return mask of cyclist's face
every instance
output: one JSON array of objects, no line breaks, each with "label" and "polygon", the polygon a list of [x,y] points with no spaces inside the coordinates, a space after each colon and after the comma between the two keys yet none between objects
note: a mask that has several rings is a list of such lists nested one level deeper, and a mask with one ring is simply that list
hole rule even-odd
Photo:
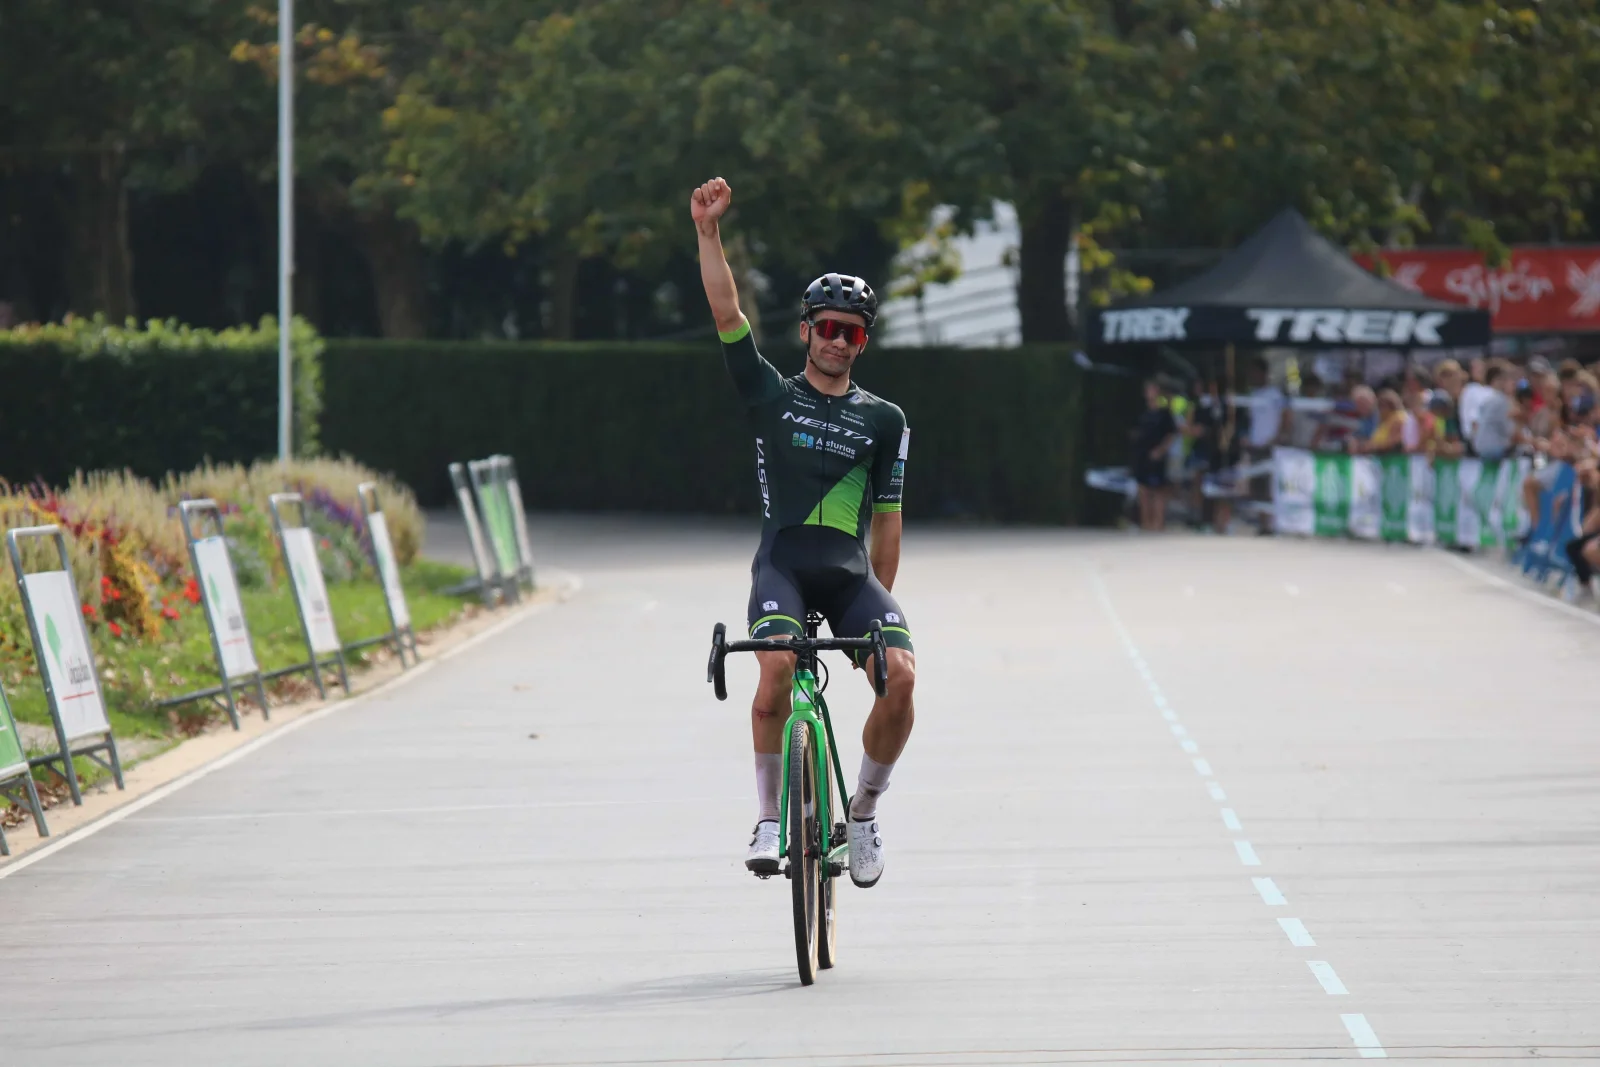
[{"label": "cyclist's face", "polygon": [[[824,339],[809,323],[801,322],[800,327],[802,341],[807,345],[808,360],[825,374],[834,377],[848,373],[856,359],[864,349],[865,345],[851,345],[846,341],[843,333],[831,339]],[[832,320],[859,326],[866,326],[863,316],[846,312],[824,310],[815,313],[814,320]]]}]

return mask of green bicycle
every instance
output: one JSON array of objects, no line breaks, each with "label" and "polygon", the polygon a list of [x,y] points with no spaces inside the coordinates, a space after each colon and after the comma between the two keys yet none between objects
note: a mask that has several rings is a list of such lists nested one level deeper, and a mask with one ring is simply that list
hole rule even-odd
[{"label": "green bicycle", "polygon": [[796,953],[801,983],[811,985],[819,969],[831,968],[837,961],[837,884],[848,862],[848,839],[844,817],[850,800],[824,695],[828,676],[817,655],[824,650],[871,651],[874,659],[873,687],[880,697],[887,694],[886,651],[881,621],[874,620],[867,638],[818,638],[822,616],[811,611],[806,617],[806,636],[789,640],[747,640],[727,642],[725,625],[715,624],[708,676],[718,700],[726,700],[725,657],[729,652],[756,651],[792,652],[796,657],[791,712],[783,730],[787,741],[779,824],[780,852],[788,861],[782,872],[791,884]]}]

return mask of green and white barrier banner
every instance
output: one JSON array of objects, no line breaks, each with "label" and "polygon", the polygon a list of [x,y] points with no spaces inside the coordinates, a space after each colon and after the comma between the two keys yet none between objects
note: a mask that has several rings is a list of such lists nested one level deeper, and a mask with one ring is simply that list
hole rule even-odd
[{"label": "green and white barrier banner", "polygon": [[396,629],[404,629],[410,626],[409,612],[384,513],[377,510],[368,516],[368,526],[380,575],[381,581]]},{"label": "green and white barrier banner", "polygon": [[1486,461],[1474,458],[1430,460],[1423,456],[1351,456],[1282,448],[1274,450],[1274,510],[1277,532],[1305,536],[1351,536],[1363,539],[1418,543],[1437,543],[1491,549],[1527,530],[1528,516],[1521,503],[1521,486],[1529,467],[1528,460]]}]

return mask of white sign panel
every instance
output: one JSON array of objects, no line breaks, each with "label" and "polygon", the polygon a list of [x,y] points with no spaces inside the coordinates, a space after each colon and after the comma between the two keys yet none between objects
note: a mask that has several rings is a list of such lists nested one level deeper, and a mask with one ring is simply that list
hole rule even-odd
[{"label": "white sign panel", "polygon": [[470,542],[481,580],[488,583],[493,577],[490,571],[492,561],[487,549],[471,492],[467,487],[458,488],[458,498],[466,523]]},{"label": "white sign panel", "polygon": [[1375,539],[1379,538],[1382,518],[1382,503],[1381,494],[1382,472],[1380,462],[1369,456],[1358,456],[1351,459],[1351,501],[1349,517],[1349,530],[1356,538]]},{"label": "white sign panel", "polygon": [[70,574],[62,570],[24,575],[23,582],[27,592],[31,618],[42,646],[39,652],[68,741],[109,731],[110,727],[99,688],[90,660],[87,637],[76,592]]},{"label": "white sign panel", "polygon": [[410,624],[409,613],[392,545],[387,528],[385,515],[381,512],[375,512],[368,516],[368,524],[384,592],[397,628],[407,628]]},{"label": "white sign panel", "polygon": [[1273,451],[1274,478],[1274,507],[1275,529],[1277,533],[1310,536],[1314,530],[1313,494],[1316,481],[1315,461],[1311,453],[1302,449],[1278,448]]},{"label": "white sign panel", "polygon": [[311,648],[317,654],[338,652],[341,648],[328,601],[327,593],[311,530],[304,526],[283,529],[284,543],[298,600],[310,634]]},{"label": "white sign panel", "polygon": [[507,478],[507,487],[518,548],[522,566],[530,570],[533,566],[533,558],[529,533],[518,480],[514,478]]},{"label": "white sign panel", "polygon": [[256,673],[258,668],[245,620],[241,599],[229,558],[225,540],[219,535],[195,541],[194,549],[200,587],[216,632],[225,677],[230,679]]}]

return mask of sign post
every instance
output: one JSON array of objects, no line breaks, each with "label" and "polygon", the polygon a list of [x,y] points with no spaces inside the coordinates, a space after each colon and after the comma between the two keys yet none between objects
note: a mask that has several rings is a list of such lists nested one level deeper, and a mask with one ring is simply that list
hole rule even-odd
[{"label": "sign post", "polygon": [[520,600],[518,551],[511,518],[509,500],[501,474],[502,465],[496,458],[471,461],[468,466],[480,513],[484,521],[501,591],[512,601]]},{"label": "sign post", "polygon": [[[49,832],[28,762],[3,687],[0,685],[0,796],[20,805],[26,803],[34,819],[36,830],[40,837],[49,837]],[[0,856],[7,856],[11,854],[3,829],[0,827]]]},{"label": "sign post", "polygon": [[[254,684],[256,698],[264,719],[270,717],[262,673],[255,655],[243,608],[235,571],[224,534],[220,508],[213,499],[184,500],[180,504],[180,516],[196,580],[201,592],[221,681],[220,686],[163,701],[163,706],[206,697],[220,697],[235,730],[240,729],[240,720],[233,691],[236,683]],[[200,520],[207,516],[211,518],[215,531],[211,536],[197,537]]]},{"label": "sign post", "polygon": [[[311,530],[304,524],[304,503],[300,493],[277,493],[268,497],[274,524],[282,548],[285,565],[290,575],[297,610],[308,649],[311,673],[321,697],[327,698],[321,671],[325,662],[337,664],[341,685],[347,695],[350,690],[346,664],[331,611],[324,578]],[[300,522],[287,527],[283,520],[283,509],[286,504],[298,507]]]},{"label": "sign post", "polygon": [[[118,790],[125,788],[120,760],[99,685],[99,677],[71,571],[65,540],[59,526],[51,525],[9,530],[7,542],[58,741],[58,752],[29,759],[30,766],[46,768],[66,780],[74,805],[81,805],[82,797],[72,758],[81,755],[111,772]],[[25,574],[20,542],[34,538],[53,538],[57,549],[61,569]]]},{"label": "sign post", "polygon": [[367,482],[357,485],[357,491],[370,539],[374,565],[379,576],[392,624],[391,633],[378,638],[392,643],[403,669],[407,666],[405,653],[410,652],[413,663],[420,663],[420,657],[399,572],[399,568],[387,528],[386,517],[380,506],[376,483]]},{"label": "sign post", "polygon": [[480,524],[472,490],[465,465],[456,462],[450,464],[448,469],[466,526],[470,545],[479,579],[481,594],[486,605],[492,606],[499,594],[499,587],[491,568],[491,561]]}]

